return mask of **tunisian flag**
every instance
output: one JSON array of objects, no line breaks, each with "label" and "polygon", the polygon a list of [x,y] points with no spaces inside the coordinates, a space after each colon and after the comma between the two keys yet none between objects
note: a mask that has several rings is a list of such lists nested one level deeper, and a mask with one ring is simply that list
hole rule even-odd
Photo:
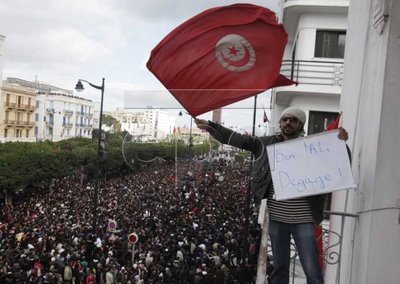
[{"label": "tunisian flag", "polygon": [[235,4],[229,6],[225,6],[209,9],[193,17],[176,28],[165,37],[152,51],[147,67],[163,84],[189,113],[194,117],[204,113],[255,95],[273,87],[295,84],[294,82],[279,74],[284,50],[287,40],[287,35],[282,25],[277,23],[275,13],[263,7],[250,4]]}]

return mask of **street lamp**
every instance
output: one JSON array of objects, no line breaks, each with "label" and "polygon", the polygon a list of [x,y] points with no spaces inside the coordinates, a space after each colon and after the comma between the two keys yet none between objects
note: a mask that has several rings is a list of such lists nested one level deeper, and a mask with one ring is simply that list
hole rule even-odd
[{"label": "street lamp", "polygon": [[[102,149],[101,145],[102,135],[102,123],[103,105],[103,101],[105,86],[105,78],[103,78],[102,81],[102,85],[100,86],[95,85],[85,80],[81,79],[79,79],[76,85],[75,90],[81,93],[84,89],[82,82],[86,82],[87,83],[92,87],[101,90],[100,114],[99,121],[97,148],[97,155],[98,161],[99,161],[102,154],[105,149]],[[98,195],[98,190],[99,186],[95,186],[94,188],[93,205],[93,224],[92,226],[93,234],[95,237],[97,222],[97,217]]]},{"label": "street lamp", "polygon": [[102,132],[102,121],[103,105],[103,101],[105,85],[105,78],[103,78],[102,81],[102,85],[100,86],[95,85],[85,80],[81,79],[79,79],[76,85],[75,90],[79,92],[82,92],[84,89],[82,82],[82,81],[87,83],[92,87],[101,90],[101,99],[100,108],[99,127],[99,133],[97,145],[97,154],[100,159],[102,152],[101,146]]}]

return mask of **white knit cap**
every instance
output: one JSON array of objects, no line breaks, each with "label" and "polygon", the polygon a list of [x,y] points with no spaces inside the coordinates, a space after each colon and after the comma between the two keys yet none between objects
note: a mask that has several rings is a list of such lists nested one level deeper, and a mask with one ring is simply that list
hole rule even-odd
[{"label": "white knit cap", "polygon": [[304,125],[306,120],[306,115],[304,111],[298,108],[294,107],[287,107],[282,113],[281,117],[283,117],[285,115],[292,115],[299,119]]}]

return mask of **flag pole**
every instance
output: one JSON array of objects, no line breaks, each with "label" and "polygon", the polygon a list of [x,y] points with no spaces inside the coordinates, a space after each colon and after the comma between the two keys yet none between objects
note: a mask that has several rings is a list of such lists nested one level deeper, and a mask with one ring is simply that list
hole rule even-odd
[{"label": "flag pole", "polygon": [[[247,188],[246,200],[245,215],[245,228],[243,244],[242,253],[242,264],[245,264],[246,259],[248,251],[247,247],[248,247],[249,230],[250,214],[251,193],[252,191],[252,179],[251,175],[253,168],[254,155],[252,152],[251,157],[251,161],[249,167],[248,176],[249,174],[249,182]],[[257,98],[257,94],[254,98],[253,118],[252,131],[252,135],[254,138],[255,134],[256,116]]]}]

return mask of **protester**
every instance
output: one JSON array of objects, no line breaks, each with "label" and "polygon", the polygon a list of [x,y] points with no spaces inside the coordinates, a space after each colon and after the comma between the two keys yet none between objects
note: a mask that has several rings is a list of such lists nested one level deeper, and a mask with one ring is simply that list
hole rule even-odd
[{"label": "protester", "polygon": [[[269,226],[269,234],[272,246],[274,268],[270,280],[270,284],[282,284],[289,283],[290,249],[291,236],[293,237],[307,280],[308,284],[324,283],[320,264],[315,232],[315,224],[319,224],[322,220],[322,214],[323,204],[322,195],[292,199],[283,201],[274,200],[274,190],[267,156],[266,146],[297,138],[304,135],[304,125],[307,118],[303,110],[291,106],[283,111],[279,123],[281,132],[275,135],[262,137],[255,137],[240,134],[215,123],[201,119],[194,119],[199,128],[207,131],[220,142],[251,151],[255,157],[255,161],[253,169],[253,186],[255,193],[255,203],[259,204],[262,198],[267,198],[270,219]],[[347,140],[348,135],[345,129],[341,128],[338,135],[339,139]]]}]

